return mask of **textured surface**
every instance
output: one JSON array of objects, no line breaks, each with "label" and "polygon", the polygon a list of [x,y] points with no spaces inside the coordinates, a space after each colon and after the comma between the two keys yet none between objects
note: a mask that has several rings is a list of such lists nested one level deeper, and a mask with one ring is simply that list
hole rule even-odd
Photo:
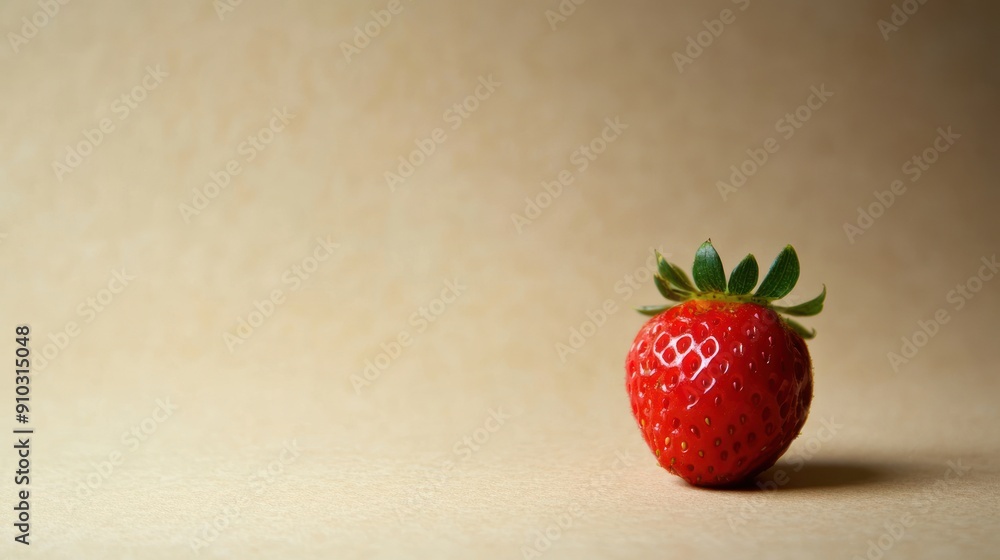
[{"label": "textured surface", "polygon": [[[996,557],[1000,452],[996,333],[1000,283],[985,264],[997,254],[997,9],[988,3],[928,1],[884,39],[877,22],[893,14],[891,2],[583,2],[563,21],[546,19],[553,2],[405,2],[385,25],[370,22],[389,2],[243,2],[220,17],[212,2],[70,2],[49,18],[34,0],[11,0],[1,6],[0,181],[1,354],[12,357],[14,324],[31,323],[34,363],[32,549],[12,543],[14,441],[0,442],[1,557],[76,558],[184,558],[203,540],[200,557],[353,557],[518,558],[537,546],[546,558],[853,557],[882,542],[885,558]],[[624,356],[644,319],[629,307],[660,301],[646,273],[653,246],[684,264],[710,235],[729,266],[751,250],[765,263],[788,242],[798,248],[804,270],[796,295],[830,287],[827,311],[812,321],[816,392],[811,417],[783,463],[762,480],[773,492],[711,492],[691,489],[656,465],[633,422],[622,381]],[[0,418],[9,426],[14,383],[0,383]]]}]

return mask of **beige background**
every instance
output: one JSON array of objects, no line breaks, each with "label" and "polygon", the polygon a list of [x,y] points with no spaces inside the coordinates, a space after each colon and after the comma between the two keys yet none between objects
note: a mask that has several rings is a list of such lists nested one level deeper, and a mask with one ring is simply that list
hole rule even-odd
[{"label": "beige background", "polygon": [[[553,30],[545,14],[558,2],[408,2],[350,62],[341,47],[388,2],[244,2],[220,18],[211,2],[71,2],[47,19],[33,0],[15,0],[0,7],[0,100],[0,250],[3,353],[13,359],[15,324],[31,324],[33,354],[52,356],[33,372],[32,546],[13,544],[13,437],[0,447],[4,558],[355,558],[520,558],[537,545],[543,558],[855,557],[883,538],[884,558],[996,557],[1000,442],[996,351],[999,284],[990,282],[960,311],[946,297],[997,253],[998,9],[986,3],[929,1],[885,41],[876,23],[891,16],[891,2],[584,2]],[[710,235],[729,266],[751,250],[766,264],[786,242],[802,255],[801,298],[829,287],[827,312],[812,320],[816,394],[812,417],[783,464],[762,479],[788,481],[776,492],[694,490],[658,467],[635,429],[623,387],[623,357],[643,319],[628,307],[660,301],[649,280],[632,296],[615,289],[659,247],[684,264]],[[725,203],[715,185],[770,136],[780,149]],[[564,169],[574,182],[520,234],[510,217]],[[910,362],[894,371],[887,356],[941,308],[951,319]],[[438,126],[447,138],[393,193],[383,176]],[[852,244],[843,228],[898,178],[908,190]],[[728,7],[736,18],[681,72],[671,56]],[[243,171],[188,222],[179,209],[234,157]],[[276,288],[284,302],[231,353],[223,338]],[[949,126],[962,137],[915,181],[901,168]],[[403,331],[412,341],[373,382],[356,391],[351,378]],[[608,298],[617,308],[581,348],[561,359],[556,348]],[[834,95],[787,140],[775,124],[822,85]],[[601,133],[606,117],[628,126],[584,172],[569,158]],[[281,278],[327,237],[340,246],[295,290]],[[467,288],[421,333],[410,317],[455,279]],[[251,162],[239,148],[283,107],[295,116]],[[490,76],[500,84],[455,131],[445,112]],[[68,174],[52,169],[104,119],[114,127]],[[148,66],[168,73],[126,115],[120,98],[142,84]],[[12,426],[13,379],[2,383],[4,422]],[[119,293],[101,292],[120,269],[135,277]],[[33,16],[46,23],[24,41],[11,40]],[[910,522],[900,537],[882,536],[901,517]],[[87,311],[88,298],[102,298],[102,311]],[[166,416],[156,399],[177,407]]]}]

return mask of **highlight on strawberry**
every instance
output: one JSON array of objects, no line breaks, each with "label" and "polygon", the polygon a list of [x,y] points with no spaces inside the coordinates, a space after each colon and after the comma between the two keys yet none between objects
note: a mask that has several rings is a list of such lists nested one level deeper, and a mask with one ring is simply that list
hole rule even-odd
[{"label": "highlight on strawberry", "polygon": [[663,468],[696,486],[718,487],[742,484],[773,465],[800,432],[806,420],[813,395],[813,370],[805,340],[816,335],[791,318],[817,315],[823,309],[827,288],[816,298],[794,306],[779,306],[774,303],[791,293],[800,275],[799,258],[790,244],[781,251],[758,287],[759,266],[752,253],[735,266],[727,280],[721,259],[709,239],[697,249],[691,277],[656,251],[658,270],[653,282],[669,304],[639,307],[638,312],[651,316],[636,336],[626,359],[626,385],[634,416],[646,442]]}]

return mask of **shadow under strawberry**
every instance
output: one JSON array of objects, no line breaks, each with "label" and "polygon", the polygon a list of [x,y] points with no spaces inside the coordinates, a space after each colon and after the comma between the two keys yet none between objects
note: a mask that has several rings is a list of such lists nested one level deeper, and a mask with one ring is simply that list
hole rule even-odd
[{"label": "shadow under strawberry", "polygon": [[828,461],[815,460],[804,463],[780,461],[774,466],[750,480],[733,485],[713,488],[712,490],[754,492],[787,491],[826,488],[841,488],[890,482],[907,477],[907,469],[897,465],[845,460],[839,461]]}]

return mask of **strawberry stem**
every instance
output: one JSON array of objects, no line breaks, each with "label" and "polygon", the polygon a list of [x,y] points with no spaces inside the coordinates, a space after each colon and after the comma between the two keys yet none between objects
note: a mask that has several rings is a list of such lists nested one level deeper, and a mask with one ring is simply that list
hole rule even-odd
[{"label": "strawberry stem", "polygon": [[[802,337],[808,339],[815,336],[815,332],[784,316],[814,316],[822,311],[827,293],[825,284],[820,295],[806,302],[792,306],[775,306],[773,302],[787,296],[794,288],[799,278],[800,268],[797,254],[791,245],[787,245],[776,257],[756,292],[752,293],[757,284],[759,269],[756,259],[752,254],[744,258],[732,271],[727,284],[724,268],[721,260],[711,241],[707,239],[696,252],[693,269],[693,283],[682,269],[667,260],[656,250],[657,272],[654,276],[654,282],[658,290],[665,299],[680,303],[695,300],[709,300],[736,303],[751,303],[772,309],[781,315],[785,323]],[[643,314],[654,316],[671,308],[674,304],[641,306],[635,310]]]}]

